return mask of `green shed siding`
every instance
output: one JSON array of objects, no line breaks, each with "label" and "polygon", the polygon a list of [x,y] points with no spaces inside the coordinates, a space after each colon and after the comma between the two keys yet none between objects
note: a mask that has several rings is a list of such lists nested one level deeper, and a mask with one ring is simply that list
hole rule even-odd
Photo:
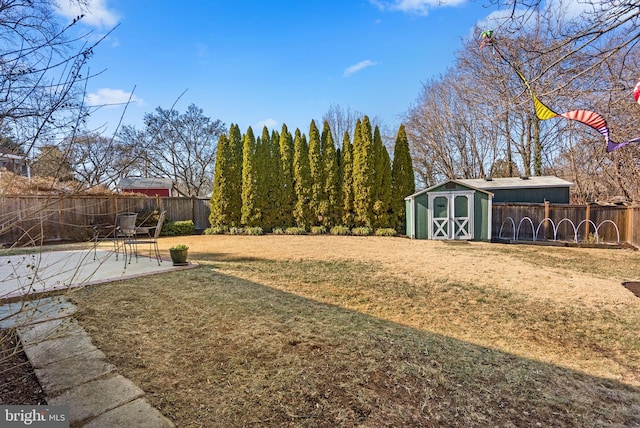
[{"label": "green shed siding", "polygon": [[523,188],[501,189],[494,189],[490,190],[494,193],[494,203],[504,202],[533,203],[543,203],[545,200],[553,204],[568,204],[570,200],[570,191],[569,187],[548,187],[546,188]]},{"label": "green shed siding", "polygon": [[417,220],[415,224],[415,239],[429,239],[428,232],[429,213],[428,208],[428,197],[427,192],[423,194],[419,195],[415,198],[415,219]]},{"label": "green shed siding", "polygon": [[411,199],[405,199],[405,223],[406,235],[412,238],[414,237],[414,221],[413,223],[414,214],[412,208]]}]

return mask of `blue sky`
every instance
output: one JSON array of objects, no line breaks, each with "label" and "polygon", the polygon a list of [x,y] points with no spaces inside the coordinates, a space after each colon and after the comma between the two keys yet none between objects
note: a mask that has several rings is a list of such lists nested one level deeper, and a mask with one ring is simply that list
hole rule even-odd
[{"label": "blue sky", "polygon": [[[295,1],[239,0],[234,1],[92,0],[91,12],[81,22],[82,31],[93,30],[92,37],[98,37],[114,26],[119,25],[96,49],[89,65],[91,73],[100,73],[89,81],[87,103],[99,104],[127,101],[132,90],[134,103],[128,107],[122,123],[141,127],[143,116],[159,106],[168,110],[173,104],[181,113],[192,103],[203,109],[206,116],[239,125],[243,133],[249,125],[259,130],[265,125],[279,130],[285,122],[291,131],[298,127],[306,134],[311,119],[319,120],[333,103],[378,118],[395,132],[402,116],[418,96],[422,83],[445,72],[453,63],[455,53],[476,24],[494,11],[482,0],[302,0]],[[112,133],[122,114],[123,106],[102,107],[93,116],[88,126]],[[67,0],[59,0],[61,20],[69,20],[79,12],[68,9]]]}]

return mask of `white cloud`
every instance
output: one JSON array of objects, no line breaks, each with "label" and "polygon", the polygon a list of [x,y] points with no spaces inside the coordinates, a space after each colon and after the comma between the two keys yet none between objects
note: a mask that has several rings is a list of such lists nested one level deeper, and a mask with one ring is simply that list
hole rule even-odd
[{"label": "white cloud", "polygon": [[[530,9],[518,7],[514,9],[503,9],[494,11],[482,19],[477,22],[476,27],[483,29],[496,29],[515,20],[518,26],[527,29],[533,30],[537,22],[536,16],[540,13],[537,9]],[[578,18],[582,13],[589,12],[589,2],[586,3],[582,0],[546,0],[545,7],[555,18],[560,23]],[[473,27],[468,34],[473,35]]]},{"label": "white cloud", "polygon": [[431,8],[446,6],[456,6],[466,2],[469,0],[370,0],[371,3],[382,10],[389,10],[400,11],[408,13],[416,13],[422,15],[426,15]]},{"label": "white cloud", "polygon": [[102,88],[96,92],[87,94],[84,101],[90,106],[118,106],[127,103],[131,97],[130,102],[139,106],[144,106],[144,101],[136,96],[131,94],[131,92],[126,92],[120,89]]},{"label": "white cloud", "polygon": [[370,60],[365,60],[360,62],[345,69],[343,76],[348,77],[353,74],[360,71],[365,68],[379,64]]},{"label": "white cloud", "polygon": [[261,131],[265,126],[269,129],[271,129],[277,126],[279,124],[278,123],[275,119],[269,118],[266,119],[261,121],[256,124],[254,129],[261,132]]},{"label": "white cloud", "polygon": [[578,18],[582,13],[591,11],[593,7],[590,2],[586,2],[583,0],[547,0],[546,7],[550,10],[555,11],[559,15],[563,16],[564,19],[571,19]]},{"label": "white cloud", "polygon": [[[492,29],[499,28],[504,22],[510,20],[513,12],[509,9],[504,9],[492,12],[484,18],[477,21],[476,26],[484,31],[486,29]],[[471,28],[469,35],[472,36],[474,28]],[[520,11],[519,9],[516,10]]]},{"label": "white cloud", "polygon": [[87,0],[87,7],[80,8],[76,2],[72,2],[68,0],[56,0],[57,12],[61,15],[71,20],[81,15],[85,15],[81,22],[87,25],[100,28],[106,28],[115,26],[120,18],[117,13],[108,9],[107,0]]}]

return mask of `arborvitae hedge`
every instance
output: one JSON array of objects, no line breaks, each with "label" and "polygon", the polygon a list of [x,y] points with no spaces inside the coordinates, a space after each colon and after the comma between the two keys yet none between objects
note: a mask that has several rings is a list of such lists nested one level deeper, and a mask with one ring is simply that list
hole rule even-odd
[{"label": "arborvitae hedge", "polygon": [[392,169],[392,189],[391,193],[392,199],[392,212],[395,218],[395,228],[399,233],[404,234],[406,229],[405,205],[404,198],[409,195],[415,193],[415,179],[409,145],[404,125],[401,124],[398,131],[394,148],[394,155]]},{"label": "arborvitae hedge", "polygon": [[256,140],[250,126],[242,137],[239,128],[232,123],[229,136],[222,136],[219,143],[214,185],[211,201],[211,223],[215,228],[260,227],[266,231],[277,230],[284,231],[293,226],[309,230],[313,226],[323,226],[327,231],[337,225],[348,230],[355,226],[373,229],[394,228],[404,225],[404,197],[415,192],[411,159],[404,125],[399,129],[394,150],[393,168],[378,128],[373,132],[368,116],[364,116],[362,120],[358,119],[354,131],[352,144],[347,131],[343,134],[342,148],[337,150],[328,123],[324,122],[322,135],[313,120],[310,125],[308,145],[306,136],[297,129],[293,139],[285,124],[281,133],[264,128],[261,137]]},{"label": "arborvitae hedge", "polygon": [[375,229],[389,227],[391,223],[390,221],[391,213],[391,161],[386,148],[383,144],[379,129],[376,125],[374,133],[375,171],[374,201],[373,206],[374,216],[373,225]]},{"label": "arborvitae hedge", "polygon": [[279,140],[280,158],[280,181],[281,203],[281,211],[282,215],[280,227],[284,228],[293,226],[296,223],[293,215],[295,208],[296,196],[295,194],[293,172],[293,139],[291,134],[288,130],[286,125],[283,124]]},{"label": "arborvitae hedge", "polygon": [[353,148],[349,136],[348,131],[345,131],[343,137],[343,145],[341,150],[340,165],[341,192],[340,193],[341,201],[342,225],[343,225],[349,228],[353,227],[355,214],[354,209],[353,184]]},{"label": "arborvitae hedge", "polygon": [[296,197],[296,201],[294,213],[296,224],[299,228],[307,228],[313,225],[313,220],[314,214],[311,208],[310,199],[311,201],[311,187],[312,183],[309,164],[309,152],[305,136],[301,135],[300,131],[296,129],[294,141],[294,154],[293,158],[294,176],[294,186]]},{"label": "arborvitae hedge", "polygon": [[324,160],[322,159],[321,142],[320,133],[313,119],[310,124],[309,137],[309,162],[311,182],[310,207],[314,214],[313,225],[318,224],[325,214],[323,209],[326,209],[324,189]]},{"label": "arborvitae hedge", "polygon": [[242,204],[241,193],[237,190],[241,188],[242,178],[242,144],[240,131],[237,125],[231,124],[229,137],[222,135],[218,142],[213,190],[211,200],[211,212],[209,220],[212,226],[239,226],[241,221],[241,210]]},{"label": "arborvitae hedge", "polygon": [[258,209],[259,208],[258,181],[258,166],[256,160],[256,141],[251,127],[249,127],[244,137],[243,151],[242,182],[242,195],[241,224],[248,226],[259,226],[261,220]]},{"label": "arborvitae hedge", "polygon": [[229,199],[228,190],[229,186],[227,174],[231,167],[230,163],[231,159],[229,143],[226,133],[219,138],[217,149],[212,196],[210,201],[211,207],[209,218],[210,224],[215,227],[225,225],[229,223],[228,214],[228,207]]},{"label": "arborvitae hedge", "polygon": [[356,226],[367,227],[372,227],[373,223],[373,205],[375,169],[375,156],[372,131],[369,118],[364,116],[363,121],[357,123],[355,133],[353,145],[353,184],[355,216],[355,222]]},{"label": "arborvitae hedge", "polygon": [[321,137],[321,151],[324,167],[324,179],[323,188],[324,198],[323,203],[327,205],[323,210],[323,219],[322,223],[326,226],[330,227],[338,224],[341,217],[340,182],[340,174],[338,157],[329,125],[325,120]]}]

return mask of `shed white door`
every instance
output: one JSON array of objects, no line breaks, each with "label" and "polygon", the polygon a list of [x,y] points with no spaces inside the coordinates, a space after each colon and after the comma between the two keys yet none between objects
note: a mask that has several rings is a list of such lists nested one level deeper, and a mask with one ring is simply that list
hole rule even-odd
[{"label": "shed white door", "polygon": [[473,239],[473,191],[468,192],[434,192],[429,194],[429,235],[431,239],[439,239],[443,240],[454,239]]}]

